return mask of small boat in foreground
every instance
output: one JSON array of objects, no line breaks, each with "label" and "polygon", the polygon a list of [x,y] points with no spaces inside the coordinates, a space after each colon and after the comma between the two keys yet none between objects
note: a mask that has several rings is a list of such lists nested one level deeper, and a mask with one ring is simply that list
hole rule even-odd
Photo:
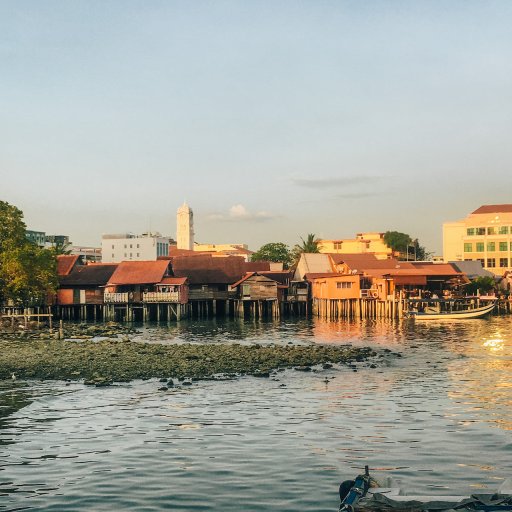
[{"label": "small boat in foreground", "polygon": [[486,494],[474,494],[470,496],[428,496],[406,495],[388,478],[382,484],[369,475],[368,466],[365,466],[365,473],[357,476],[354,480],[345,481],[339,486],[341,504],[338,512],[422,512],[431,511],[440,512],[444,511],[473,512],[507,512],[512,511],[512,478],[506,479],[494,493]]},{"label": "small boat in foreground", "polygon": [[496,299],[490,303],[480,307],[469,307],[462,309],[457,309],[453,308],[454,301],[440,301],[432,305],[428,305],[421,309],[410,309],[405,313],[409,318],[413,318],[417,320],[462,319],[480,318],[492,312],[497,304]]}]

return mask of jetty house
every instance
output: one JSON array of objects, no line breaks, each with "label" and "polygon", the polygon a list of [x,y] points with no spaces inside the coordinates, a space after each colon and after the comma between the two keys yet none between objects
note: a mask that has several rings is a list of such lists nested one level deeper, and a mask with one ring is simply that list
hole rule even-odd
[{"label": "jetty house", "polygon": [[62,318],[72,318],[138,321],[152,320],[173,321],[184,317],[203,318],[223,316],[253,318],[277,318],[286,314],[301,315],[312,314],[328,318],[354,317],[359,318],[398,317],[402,314],[405,298],[422,297],[426,293],[441,295],[467,282],[466,274],[450,264],[402,261],[392,258],[383,259],[367,253],[347,254],[303,254],[294,270],[270,270],[272,266],[267,262],[247,263],[243,257],[180,250],[154,261],[125,261],[115,264],[95,264],[83,265],[75,256],[59,258],[60,288],[57,297],[57,314]]},{"label": "jetty house", "polygon": [[401,315],[403,310],[402,300],[410,296],[420,296],[426,292],[442,294],[448,289],[468,281],[464,274],[449,264],[435,264],[428,262],[404,262],[393,258],[379,259],[374,254],[303,254],[297,266],[294,277],[294,281],[306,280],[309,284],[313,314],[327,318],[350,317],[396,317]]},{"label": "jetty house", "polygon": [[171,265],[169,260],[158,260],[154,261],[124,261],[119,264],[107,283],[105,289],[104,298],[106,319],[142,320],[151,319],[178,319],[183,315],[188,314],[188,280],[184,278],[177,278],[171,274]]}]

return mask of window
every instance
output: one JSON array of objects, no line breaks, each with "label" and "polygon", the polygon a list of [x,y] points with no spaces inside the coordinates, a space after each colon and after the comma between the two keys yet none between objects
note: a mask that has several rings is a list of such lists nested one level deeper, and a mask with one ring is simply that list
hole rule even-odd
[{"label": "window", "polygon": [[487,228],[487,234],[490,235],[495,235],[496,233],[496,228],[494,227],[491,227]]},{"label": "window", "polygon": [[507,251],[508,249],[508,243],[506,242],[499,242],[499,250],[502,251]]},{"label": "window", "polygon": [[342,242],[334,242],[334,250],[341,250],[342,248]]},{"label": "window", "polygon": [[130,244],[130,250],[132,248],[132,244]]},{"label": "window", "polygon": [[112,254],[112,259],[114,259],[114,254]]},{"label": "window", "polygon": [[137,257],[139,258],[140,257],[140,253],[137,253]]},{"label": "window", "polygon": [[483,268],[485,265],[485,260],[483,259],[476,259],[477,262],[478,260],[481,264]]},{"label": "window", "polygon": [[498,234],[503,235],[507,235],[509,232],[509,227],[507,226],[500,226],[498,229]]},{"label": "window", "polygon": [[488,242],[487,245],[487,251],[492,252],[494,252],[496,250],[495,247],[495,242]]},{"label": "window", "polygon": [[485,227],[479,227],[474,229],[476,229],[476,235],[485,235],[486,231]]},{"label": "window", "polygon": [[475,228],[467,228],[467,236],[474,236],[475,234]]},{"label": "window", "polygon": [[137,245],[137,249],[140,247],[138,243]]},{"label": "window", "polygon": [[124,253],[124,257],[126,258],[127,257],[127,253]]},{"label": "window", "polygon": [[127,248],[127,244],[124,244],[124,248],[126,249]]},{"label": "window", "polygon": [[496,266],[495,263],[495,258],[488,258],[487,261],[487,267],[490,268],[494,268]]},{"label": "window", "polygon": [[335,284],[337,284],[337,288],[340,289],[348,289],[352,288],[352,282],[339,282]]},{"label": "window", "polygon": [[113,250],[115,248],[113,244],[112,247]]},{"label": "window", "polygon": [[476,245],[476,252],[484,252],[484,243],[482,242],[477,242]]},{"label": "window", "polygon": [[500,258],[500,265],[499,265],[501,268],[508,267],[508,258]]},{"label": "window", "polygon": [[471,243],[464,243],[464,252],[472,252],[472,248],[473,244]]}]

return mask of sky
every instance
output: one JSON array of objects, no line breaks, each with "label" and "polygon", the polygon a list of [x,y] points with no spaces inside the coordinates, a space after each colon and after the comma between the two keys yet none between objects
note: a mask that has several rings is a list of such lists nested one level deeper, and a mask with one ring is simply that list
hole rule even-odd
[{"label": "sky", "polygon": [[100,246],[102,233],[157,231],[175,237],[177,209],[185,200],[194,210],[196,241],[203,243],[246,243],[254,251],[266,242],[283,242],[292,246],[312,232],[319,238],[353,238],[357,232],[398,230],[409,234],[433,253],[442,253],[442,222],[459,220],[483,204],[512,203],[512,1],[498,1],[244,0],[235,1],[79,0],[1,0],[0,5],[0,198],[22,209],[28,229],[69,235],[74,244]]}]

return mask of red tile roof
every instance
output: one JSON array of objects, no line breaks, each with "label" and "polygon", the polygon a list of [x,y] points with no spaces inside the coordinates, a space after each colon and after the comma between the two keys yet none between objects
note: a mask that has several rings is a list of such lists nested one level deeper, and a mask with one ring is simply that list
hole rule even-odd
[{"label": "red tile roof", "polygon": [[182,285],[186,283],[188,278],[184,277],[179,278],[173,277],[166,277],[162,279],[162,281],[157,284],[168,285]]},{"label": "red tile roof", "polygon": [[484,205],[480,207],[476,210],[471,213],[473,214],[478,214],[501,213],[512,213],[512,204],[501,204],[497,205]]},{"label": "red tile roof", "polygon": [[88,265],[81,265],[74,268],[68,275],[60,277],[60,286],[63,287],[77,286],[92,287],[104,286],[109,281],[117,266],[117,264],[103,264],[96,263]]},{"label": "red tile roof", "polygon": [[235,282],[242,278],[246,272],[244,257],[235,256],[217,257],[203,254],[191,257],[189,256],[178,256],[172,258],[172,270],[175,277],[188,277],[190,284],[230,284]]},{"label": "red tile roof", "polygon": [[57,255],[57,272],[58,276],[65,276],[69,274],[75,265],[79,258],[79,255]]},{"label": "red tile roof", "polygon": [[259,261],[257,262],[245,262],[245,269],[248,273],[249,272],[270,271],[270,262],[263,261]]},{"label": "red tile roof", "polygon": [[369,269],[379,269],[412,268],[411,263],[412,262],[400,261],[393,258],[389,259],[378,259],[372,254],[366,254],[330,254],[331,257],[336,265],[344,263],[352,270],[365,271]]},{"label": "red tile roof", "polygon": [[109,280],[108,285],[124,285],[151,284],[160,283],[166,274],[170,262],[166,260],[158,260],[156,261],[124,261],[119,264],[116,270]]}]

